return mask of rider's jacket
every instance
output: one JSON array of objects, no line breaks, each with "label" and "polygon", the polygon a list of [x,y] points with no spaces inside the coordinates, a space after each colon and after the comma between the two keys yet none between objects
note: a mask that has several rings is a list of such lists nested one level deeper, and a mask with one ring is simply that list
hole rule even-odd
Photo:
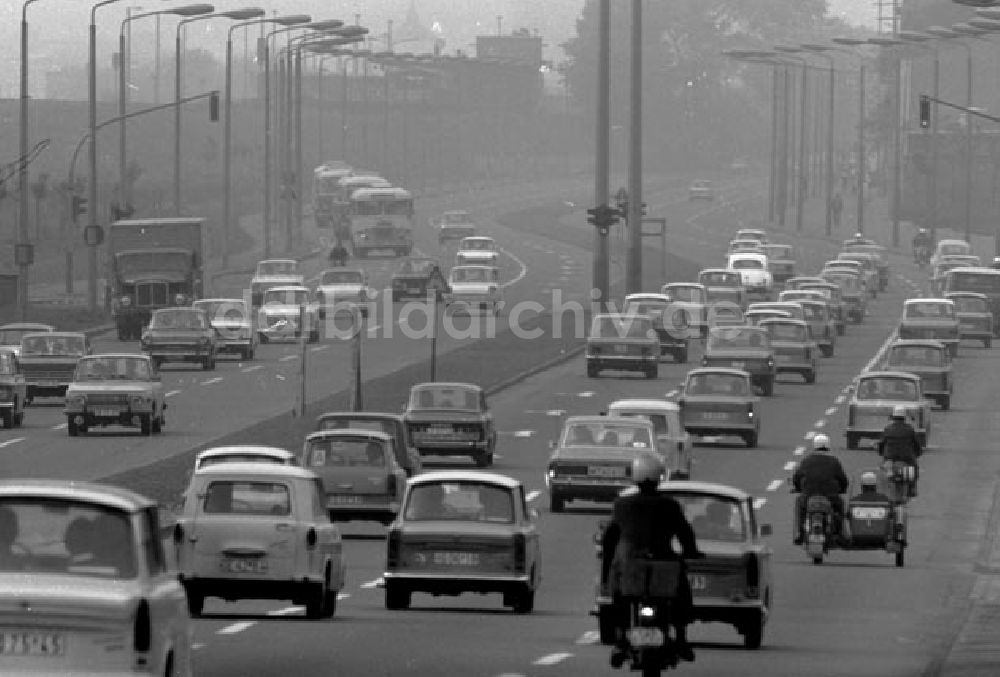
[{"label": "rider's jacket", "polygon": [[828,454],[811,454],[801,462],[793,475],[792,481],[796,490],[805,496],[837,496],[845,492],[849,485],[848,479],[841,463],[836,457]]},{"label": "rider's jacket", "polygon": [[904,421],[894,420],[884,428],[878,446],[879,454],[886,460],[896,460],[906,462],[916,466],[917,458],[921,455],[922,451],[916,432],[913,427]]},{"label": "rider's jacket", "polygon": [[672,541],[676,536],[685,557],[692,557],[698,554],[694,532],[678,502],[674,498],[656,493],[650,494],[640,492],[636,494],[617,498],[614,503],[612,519],[602,537],[602,548],[605,560],[610,565],[610,559],[620,562],[630,558],[650,556],[655,559],[678,559],[678,554],[673,550]]},{"label": "rider's jacket", "polygon": [[922,246],[930,250],[931,246],[931,239],[929,235],[924,236],[917,234],[913,239],[913,243],[912,245],[914,249]]}]

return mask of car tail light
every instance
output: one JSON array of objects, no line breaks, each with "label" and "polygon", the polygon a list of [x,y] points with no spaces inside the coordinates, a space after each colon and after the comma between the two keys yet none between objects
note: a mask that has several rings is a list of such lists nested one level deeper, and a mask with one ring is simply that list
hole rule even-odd
[{"label": "car tail light", "polygon": [[751,552],[746,555],[745,569],[746,575],[746,588],[745,595],[749,598],[755,598],[759,596],[759,589],[760,569],[758,557]]},{"label": "car tail light", "polygon": [[852,427],[855,423],[855,406],[851,405],[848,409],[848,425]]},{"label": "car tail light", "polygon": [[390,529],[387,535],[387,568],[393,568],[399,565],[401,546],[401,532],[397,529]]},{"label": "car tail light", "polygon": [[524,534],[520,533],[514,536],[514,567],[515,571],[521,572],[525,571],[526,565],[526,538]]},{"label": "car tail light", "polygon": [[391,474],[387,476],[386,486],[387,492],[391,497],[395,497],[397,494],[397,478],[395,474]]},{"label": "car tail light", "polygon": [[317,540],[317,531],[313,528],[311,526],[306,535],[306,543],[307,547],[311,549],[316,546]]},{"label": "car tail light", "polygon": [[151,646],[152,634],[150,611],[148,602],[144,599],[140,600],[136,612],[133,633],[133,647],[136,652],[148,652]]}]

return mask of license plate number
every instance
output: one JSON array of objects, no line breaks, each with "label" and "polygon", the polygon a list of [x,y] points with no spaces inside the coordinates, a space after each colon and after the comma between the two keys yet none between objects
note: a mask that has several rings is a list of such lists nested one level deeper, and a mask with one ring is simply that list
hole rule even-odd
[{"label": "license plate number", "polygon": [[122,412],[121,408],[117,407],[104,407],[100,408],[95,408],[93,411],[93,415],[101,417],[114,417],[118,416]]},{"label": "license plate number", "polygon": [[743,361],[731,361],[731,366],[736,369],[743,369],[746,365],[747,364]]},{"label": "license plate number", "polygon": [[238,574],[243,573],[260,574],[268,572],[268,565],[266,559],[228,558],[222,560],[221,566],[222,570],[229,573],[234,573]]},{"label": "license plate number", "polygon": [[707,576],[700,574],[689,574],[688,577],[690,587],[694,591],[703,590],[707,589]]},{"label": "license plate number", "polygon": [[43,633],[10,631],[0,633],[0,655],[9,656],[62,656],[65,652],[65,642],[64,635],[60,633]]},{"label": "license plate number", "polygon": [[662,630],[658,628],[643,627],[629,629],[627,633],[628,642],[633,648],[658,647],[664,645],[664,638]]},{"label": "license plate number", "polygon": [[728,419],[729,415],[727,412],[702,412],[702,418],[706,420],[724,420]]},{"label": "license plate number", "polygon": [[449,552],[434,552],[432,558],[434,565],[451,566],[478,566],[480,563],[479,553]]},{"label": "license plate number", "polygon": [[615,345],[613,350],[617,353],[622,354],[627,353],[628,349],[629,348],[625,345]]},{"label": "license plate number", "polygon": [[613,466],[589,466],[587,472],[588,476],[595,477],[625,477],[626,475],[625,467]]},{"label": "license plate number", "polygon": [[362,497],[354,495],[332,495],[328,497],[330,503],[338,505],[354,505],[362,503]]}]

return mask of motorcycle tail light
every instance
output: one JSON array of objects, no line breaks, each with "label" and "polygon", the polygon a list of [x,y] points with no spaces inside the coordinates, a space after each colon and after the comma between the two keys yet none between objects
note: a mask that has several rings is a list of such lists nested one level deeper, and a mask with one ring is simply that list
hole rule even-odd
[{"label": "motorcycle tail light", "polygon": [[751,598],[759,596],[759,586],[760,570],[758,558],[753,552],[746,555],[745,569],[746,575],[746,596]]},{"label": "motorcycle tail light", "polygon": [[399,565],[401,546],[401,532],[397,529],[390,529],[387,535],[387,568],[393,568]]},{"label": "motorcycle tail light", "polygon": [[151,648],[152,634],[150,611],[148,602],[142,598],[137,608],[134,622],[133,635],[133,647],[136,652],[146,652]]},{"label": "motorcycle tail light", "polygon": [[520,572],[524,572],[526,568],[526,537],[522,532],[514,536],[513,544],[514,548],[514,570]]}]

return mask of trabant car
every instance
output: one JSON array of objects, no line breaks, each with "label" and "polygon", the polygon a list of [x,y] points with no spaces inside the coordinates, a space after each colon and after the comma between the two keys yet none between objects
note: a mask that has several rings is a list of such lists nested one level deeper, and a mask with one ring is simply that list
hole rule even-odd
[{"label": "trabant car", "polygon": [[729,255],[727,261],[727,268],[739,272],[743,280],[743,284],[749,295],[768,296],[771,292],[773,279],[768,269],[768,260],[765,254],[752,252],[734,252]]},{"label": "trabant car", "polygon": [[364,316],[369,315],[369,306],[377,293],[368,286],[368,275],[363,269],[350,269],[339,268],[326,270],[322,272],[314,293],[318,316],[320,320],[336,315],[337,311],[342,309],[353,315],[356,309]]},{"label": "trabant car", "polygon": [[698,283],[676,282],[664,284],[659,292],[669,297],[673,305],[686,313],[690,326],[698,331],[703,338],[708,334],[708,296],[705,287]]},{"label": "trabant car", "polygon": [[694,180],[689,187],[689,200],[703,200],[712,201],[715,197],[715,193],[713,183],[709,180]]},{"label": "trabant car", "polygon": [[773,311],[786,313],[791,318],[805,321],[805,312],[802,307],[798,302],[790,301],[771,301],[769,302],[758,302],[749,305],[748,312],[763,311]]},{"label": "trabant car", "polygon": [[661,357],[668,354],[678,363],[686,363],[688,358],[690,329],[686,311],[674,306],[669,296],[662,294],[636,293],[625,296],[625,313],[650,316],[659,340]]},{"label": "trabant car", "polygon": [[834,321],[831,316],[829,306],[825,298],[818,299],[800,299],[796,301],[803,309],[805,315],[804,319],[808,324],[813,338],[819,347],[823,357],[831,357],[835,354],[837,332]]},{"label": "trabant car", "polygon": [[764,254],[764,245],[759,240],[753,239],[737,239],[729,242],[727,249],[727,256],[737,253],[751,253]]},{"label": "trabant car", "polygon": [[299,269],[298,262],[293,259],[273,259],[259,261],[254,275],[251,281],[251,302],[254,307],[259,307],[263,302],[264,292],[272,287],[293,286],[302,286],[304,282],[304,276]]},{"label": "trabant car", "polygon": [[945,345],[937,341],[924,339],[896,340],[889,348],[881,366],[882,370],[907,372],[921,376],[923,395],[936,403],[944,410],[949,410],[953,390],[952,363],[950,353]]},{"label": "trabant car", "polygon": [[768,245],[768,236],[765,230],[754,228],[745,228],[737,230],[733,239],[740,240],[745,239],[756,240],[764,245]]},{"label": "trabant car", "polygon": [[274,287],[264,292],[261,306],[258,312],[257,330],[260,343],[284,341],[300,341],[304,333],[310,343],[318,341],[320,337],[321,325],[318,316],[318,306],[310,298],[310,290],[303,285]]},{"label": "trabant car", "polygon": [[193,362],[201,364],[203,370],[215,370],[217,348],[216,335],[204,310],[191,307],[155,309],[150,318],[150,324],[142,331],[141,344],[142,351],[149,355],[157,368],[165,362]]},{"label": "trabant car", "polygon": [[553,450],[547,465],[545,479],[549,495],[550,510],[554,513],[562,513],[567,502],[582,500],[606,503],[613,502],[621,490],[629,486],[632,463],[639,455],[657,451],[655,426],[650,419],[631,416],[571,416],[565,420],[558,442],[549,442]]},{"label": "trabant car", "polygon": [[965,240],[951,239],[943,239],[938,242],[930,260],[932,266],[938,262],[942,257],[952,255],[969,255],[973,254],[971,244]]},{"label": "trabant car", "polygon": [[398,514],[407,479],[406,473],[396,462],[392,436],[377,431],[342,429],[312,432],[306,436],[299,463],[316,473],[322,481],[325,489],[325,504],[333,521],[368,520],[378,521],[385,525],[390,524]]},{"label": "trabant car", "polygon": [[966,268],[966,265],[959,261],[949,260],[947,258],[938,262],[933,266],[929,275],[929,287],[930,293],[937,295],[942,294],[943,286],[948,272],[961,268]]},{"label": "trabant car", "polygon": [[79,358],[91,352],[90,342],[85,333],[71,332],[49,332],[36,334],[27,334],[22,338],[19,362],[27,385],[26,403],[30,404],[35,397],[52,396],[63,396],[71,380]]},{"label": "trabant car", "polygon": [[393,303],[408,298],[416,298],[425,299],[432,296],[437,300],[443,300],[445,294],[449,289],[447,281],[441,270],[437,260],[429,257],[410,257],[403,260],[398,269],[393,273],[390,283]]},{"label": "trabant car", "polygon": [[460,210],[451,210],[443,213],[437,221],[436,226],[438,233],[438,240],[440,245],[451,240],[461,240],[465,238],[475,236],[476,225],[470,214],[466,211]]},{"label": "trabant car", "polygon": [[680,422],[680,409],[675,402],[657,399],[621,399],[608,404],[607,415],[614,417],[631,416],[648,419],[653,425],[656,438],[655,450],[662,459],[669,473],[669,477],[675,479],[690,479],[693,461],[692,456],[693,448],[689,435]]},{"label": "trabant car", "polygon": [[878,285],[880,291],[887,290],[890,276],[890,265],[886,248],[881,245],[875,244],[861,244],[855,243],[850,245],[845,245],[841,250],[846,253],[851,252],[859,252],[872,254],[877,257],[876,263],[878,270]]},{"label": "trabant car", "polygon": [[[713,483],[670,480],[659,484],[658,491],[673,498],[679,503],[694,531],[699,548],[706,558],[687,561],[687,574],[694,602],[692,620],[696,622],[722,622],[733,626],[742,635],[744,648],[760,649],[773,602],[773,552],[762,539],[772,534],[771,524],[760,524],[754,497],[737,488]],[[592,613],[598,617],[600,641],[610,645],[615,642],[611,591],[603,586],[598,575],[596,607]],[[600,545],[607,522],[602,522],[595,537],[600,559]],[[625,492],[625,496],[638,490],[630,488]]]},{"label": "trabant car", "polygon": [[492,465],[496,444],[497,434],[492,413],[489,408],[484,391],[478,385],[463,383],[432,382],[415,385],[411,389],[407,407],[403,415],[411,441],[421,456],[469,456],[479,468]]},{"label": "trabant car", "polygon": [[819,281],[817,282],[804,282],[799,285],[798,289],[804,291],[812,291],[819,292],[826,300],[838,335],[842,336],[846,334],[846,311],[841,288],[837,283],[826,281]]},{"label": "trabant car", "polygon": [[767,333],[758,327],[730,327],[714,328],[710,333],[702,360],[702,366],[729,367],[744,370],[750,373],[754,385],[760,388],[765,397],[772,395],[776,371],[775,355]]},{"label": "trabant car", "polygon": [[771,319],[792,318],[791,314],[786,311],[771,309],[754,309],[747,311],[744,315],[746,323],[751,326],[759,326],[764,320]]},{"label": "trabant car", "polygon": [[153,359],[145,354],[113,353],[84,356],[79,360],[73,380],[67,388],[64,412],[67,418],[67,433],[72,437],[88,432],[92,428],[112,425],[139,428],[142,435],[160,433],[165,422],[165,396],[161,377]]},{"label": "trabant car", "polygon": [[953,357],[957,355],[960,339],[960,325],[954,302],[945,298],[915,298],[904,301],[903,310],[898,329],[898,336],[902,339],[932,339],[944,343],[949,349]]},{"label": "trabant car", "polygon": [[660,353],[660,342],[651,318],[645,315],[627,314],[599,314],[594,317],[587,339],[586,355],[587,375],[591,378],[597,378],[603,370],[640,371],[648,378],[655,379],[658,375],[658,364]]},{"label": "trabant car", "polygon": [[972,292],[984,294],[990,301],[990,310],[993,316],[993,323],[994,337],[1000,336],[1000,271],[993,268],[959,268],[947,273],[939,293],[945,296],[955,292]]},{"label": "trabant car", "polygon": [[841,290],[841,296],[844,306],[845,318],[855,324],[862,324],[867,313],[867,302],[864,292],[864,283],[861,275],[855,272],[841,269],[828,269],[821,274],[822,278],[838,285]]},{"label": "trabant car", "polygon": [[460,265],[452,268],[449,273],[448,287],[449,291],[444,294],[445,307],[448,312],[481,310],[495,314],[499,314],[503,301],[503,287],[500,281],[500,272],[497,267],[485,265]]},{"label": "trabant car", "polygon": [[157,505],[145,497],[117,487],[78,481],[26,480],[0,480],[0,527],[7,550],[0,560],[0,613],[4,615],[3,651],[0,655],[0,673],[7,675],[168,675],[191,677],[193,629],[183,589],[169,563],[162,546]]},{"label": "trabant car", "polygon": [[705,269],[698,274],[698,283],[704,286],[707,293],[708,303],[713,304],[726,302],[745,309],[747,304],[747,292],[741,275],[736,271],[725,269]]},{"label": "trabant car", "polygon": [[206,311],[210,325],[215,333],[217,355],[228,353],[238,355],[240,359],[246,361],[253,360],[257,345],[257,335],[253,326],[253,316],[245,301],[241,299],[204,299],[193,302],[192,307]]},{"label": "trabant car", "polygon": [[731,436],[740,437],[749,449],[757,447],[760,431],[760,400],[754,395],[750,374],[744,370],[718,367],[706,367],[692,370],[687,373],[677,401],[681,412],[682,425],[693,436]]},{"label": "trabant car", "polygon": [[520,614],[530,613],[534,607],[535,596],[542,579],[542,558],[536,511],[527,507],[524,485],[515,479],[494,473],[463,471],[440,471],[421,475],[410,480],[400,516],[388,530],[386,568],[382,577],[387,610],[408,609],[414,592],[453,596],[468,592],[483,594],[501,592],[503,605]]},{"label": "trabant car", "polygon": [[369,430],[385,433],[393,439],[392,448],[395,454],[397,464],[401,466],[408,477],[422,473],[422,461],[420,453],[413,445],[408,433],[407,426],[402,416],[389,413],[365,411],[358,412],[328,412],[320,415],[316,420],[315,430]]},{"label": "trabant car", "polygon": [[842,252],[838,254],[837,260],[842,261],[856,261],[862,264],[867,286],[867,290],[871,298],[875,298],[880,288],[879,257],[877,254],[869,252]]},{"label": "trabant car", "polygon": [[330,520],[325,507],[322,482],[315,473],[297,466],[259,463],[225,463],[208,466],[196,471],[186,492],[184,504],[173,533],[179,576],[187,594],[189,610],[192,616],[201,616],[206,596],[217,597],[227,601],[246,599],[290,599],[293,604],[305,606],[305,616],[314,620],[335,615],[338,592],[344,587],[346,568],[340,531]]},{"label": "trabant car", "polygon": [[945,295],[947,299],[953,301],[959,321],[960,339],[968,339],[981,340],[986,348],[991,347],[994,330],[994,318],[989,305],[989,298],[984,294],[973,292],[953,292]]},{"label": "trabant car", "polygon": [[56,328],[51,325],[36,323],[11,323],[0,326],[0,350],[8,350],[12,352],[16,355],[20,354],[21,341],[24,336],[30,334],[50,332],[54,332]]},{"label": "trabant car", "polygon": [[27,398],[27,388],[26,381],[20,367],[18,358],[11,350],[0,350],[0,420],[5,428],[9,429],[15,426],[20,426],[23,422],[25,405]]},{"label": "trabant car", "polygon": [[845,435],[848,449],[858,449],[862,439],[878,440],[895,407],[902,406],[907,409],[907,420],[915,429],[921,445],[926,446],[931,427],[931,405],[923,393],[921,377],[908,372],[892,371],[873,371],[862,373],[854,382],[848,408],[848,420]]},{"label": "trabant car", "polygon": [[499,256],[499,248],[493,238],[484,236],[465,237],[460,241],[456,255],[456,265],[478,264],[496,266]]},{"label": "trabant car", "polygon": [[865,297],[874,297],[874,293],[871,286],[872,282],[872,274],[870,270],[866,270],[863,262],[850,260],[838,260],[826,261],[820,274],[822,276],[829,272],[851,272],[858,276],[864,293]]},{"label": "trabant car", "polygon": [[794,256],[794,250],[791,245],[783,244],[764,244],[764,251],[767,257],[769,272],[770,270],[774,284],[784,284],[790,279],[795,277],[795,272],[796,262]]},{"label": "trabant car", "polygon": [[801,375],[807,384],[814,384],[817,376],[817,356],[819,349],[809,330],[809,324],[801,320],[789,319],[775,319],[761,322],[759,326],[768,333],[775,354],[777,374],[794,373]]}]

